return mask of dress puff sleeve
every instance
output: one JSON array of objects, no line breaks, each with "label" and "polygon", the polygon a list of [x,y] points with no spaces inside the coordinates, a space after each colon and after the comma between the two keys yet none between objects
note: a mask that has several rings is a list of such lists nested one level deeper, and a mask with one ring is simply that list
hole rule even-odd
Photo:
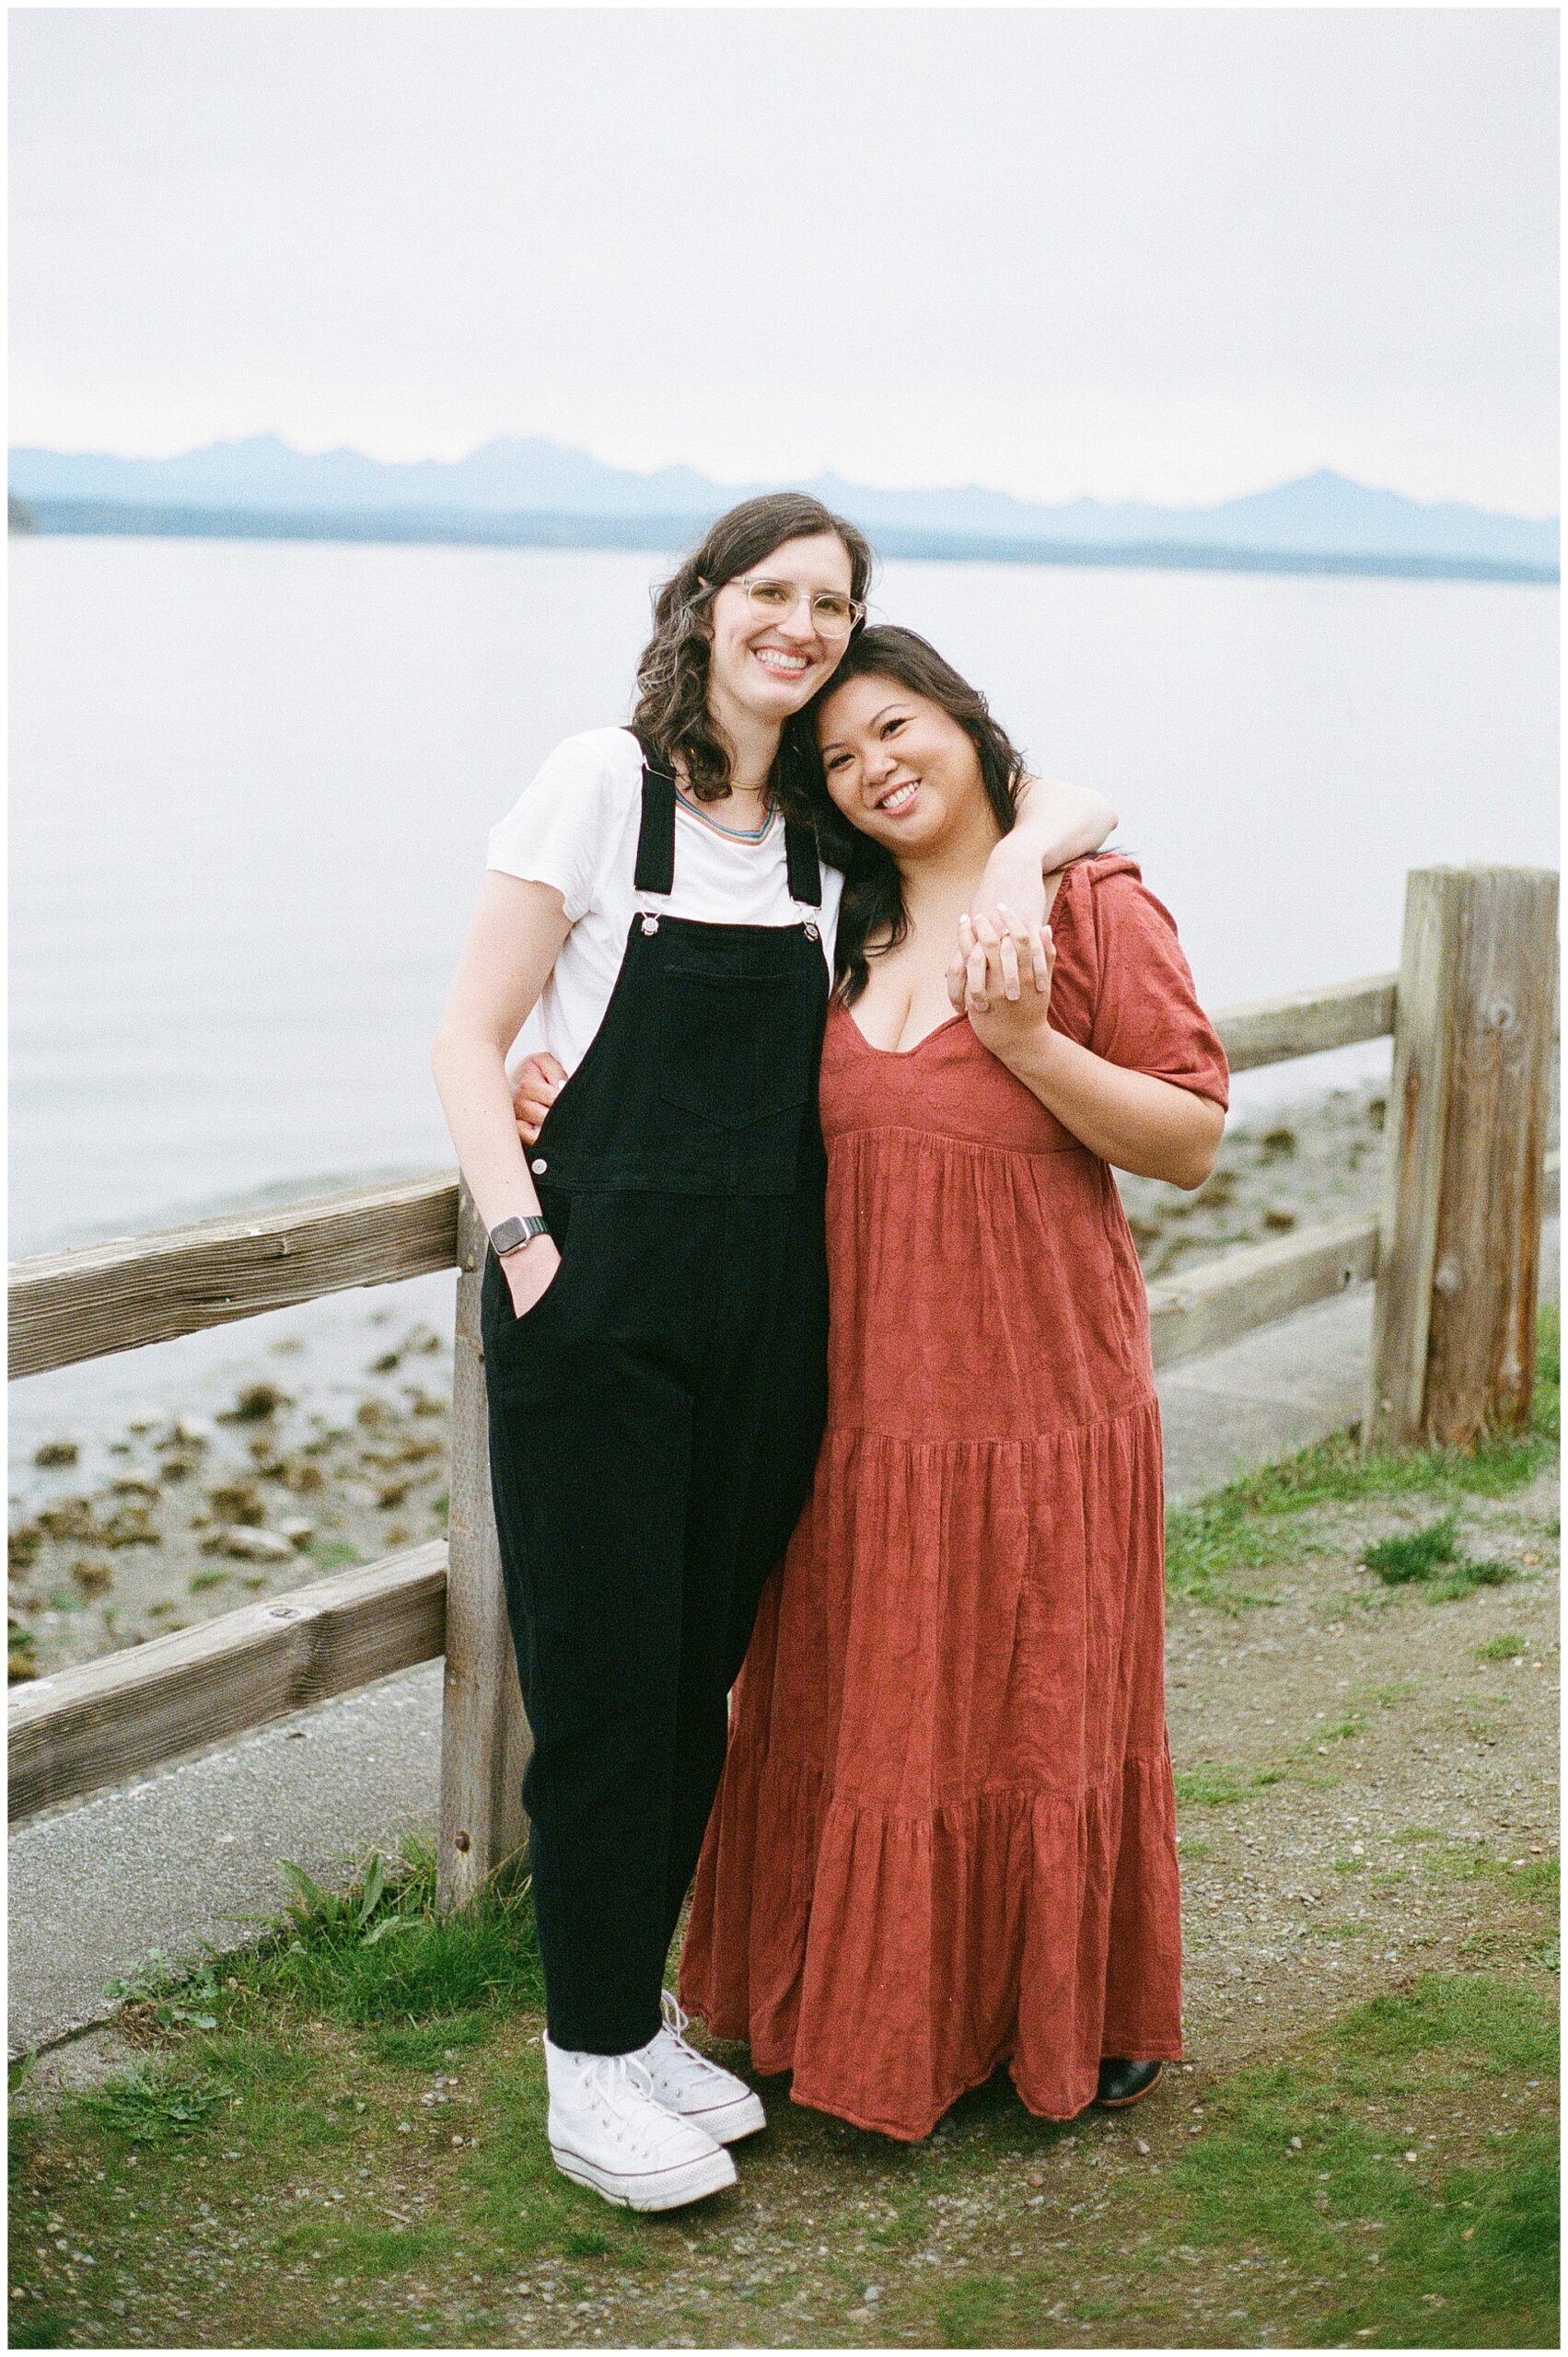
[{"label": "dress puff sleeve", "polygon": [[1228,1105],[1228,1064],[1217,1034],[1199,1001],[1171,913],[1144,885],[1135,863],[1117,855],[1086,864],[1087,900],[1095,947],[1096,990],[1088,1047],[1108,1061],[1193,1091],[1225,1108]]}]

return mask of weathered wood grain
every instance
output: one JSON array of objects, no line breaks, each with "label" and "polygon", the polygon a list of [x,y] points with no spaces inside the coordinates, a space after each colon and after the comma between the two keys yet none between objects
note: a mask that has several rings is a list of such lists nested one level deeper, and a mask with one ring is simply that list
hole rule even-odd
[{"label": "weathered wood grain", "polygon": [[9,1820],[133,1778],[205,1745],[244,1734],[288,1713],[441,1654],[445,1641],[446,1543],[435,1541],[365,1567],[345,1571],[292,1592],[10,1689],[8,1700]]},{"label": "weathered wood grain", "polygon": [[1179,1276],[1157,1280],[1147,1286],[1154,1361],[1156,1371],[1239,1338],[1242,1334],[1376,1275],[1377,1263],[1377,1222],[1349,1221],[1321,1225],[1274,1243],[1234,1248]]},{"label": "weathered wood grain", "polygon": [[1544,1145],[1548,1122],[1558,892],[1557,877],[1540,870],[1490,868],[1466,871],[1457,967],[1446,1005],[1452,1036],[1446,1120],[1443,1140],[1423,1433],[1439,1446],[1469,1446],[1491,1432],[1517,1429],[1528,1420],[1534,1383]]},{"label": "weathered wood grain", "polygon": [[287,1306],[335,1290],[385,1283],[453,1265],[456,1255],[457,1178],[449,1171],[301,1204],[252,1219],[212,1221],[152,1236],[122,1238],[15,1264],[9,1274],[9,1376],[15,1378]]},{"label": "weathered wood grain", "polygon": [[1527,1417],[1533,1386],[1537,1292],[1556,967],[1556,877],[1546,871],[1480,867],[1418,870],[1409,878],[1381,1233],[1380,1270],[1364,1433],[1368,1446],[1469,1445],[1488,1430],[1516,1426]]},{"label": "weathered wood grain", "polygon": [[1440,1160],[1451,1074],[1452,1034],[1446,1013],[1462,900],[1462,874],[1452,868],[1411,872],[1407,883],[1380,1232],[1380,1273],[1376,1299],[1363,1438],[1369,1449],[1408,1446],[1418,1436],[1422,1423],[1441,1175]]},{"label": "weathered wood grain", "polygon": [[519,1849],[527,1832],[519,1788],[530,1745],[506,1614],[490,1484],[488,1421],[479,1294],[486,1246],[485,1231],[465,1187],[460,1195],[450,1460],[446,1661],[437,1861],[437,1904],[444,1911],[470,1902],[490,1875]]},{"label": "weathered wood grain", "polygon": [[1388,1035],[1394,1028],[1397,975],[1385,974],[1219,1010],[1213,1018],[1233,1072],[1240,1072]]}]

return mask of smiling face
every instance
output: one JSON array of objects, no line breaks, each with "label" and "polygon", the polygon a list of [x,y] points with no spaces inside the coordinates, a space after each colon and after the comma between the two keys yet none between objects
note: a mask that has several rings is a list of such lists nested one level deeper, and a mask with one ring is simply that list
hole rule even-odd
[{"label": "smiling face", "polygon": [[812,615],[811,599],[820,593],[854,594],[850,552],[834,534],[825,533],[784,541],[747,569],[746,579],[786,583],[798,593],[793,610],[775,616],[756,610],[747,588],[733,580],[717,588],[709,610],[710,651],[709,695],[720,718],[726,701],[746,715],[778,725],[796,712],[825,683],[844,653],[847,638],[824,638]]},{"label": "smiling face", "polygon": [[818,715],[818,738],[829,795],[843,817],[859,830],[890,849],[901,861],[946,850],[974,829],[997,832],[985,792],[977,749],[965,728],[939,704],[885,676],[871,673],[850,679],[826,698]]}]

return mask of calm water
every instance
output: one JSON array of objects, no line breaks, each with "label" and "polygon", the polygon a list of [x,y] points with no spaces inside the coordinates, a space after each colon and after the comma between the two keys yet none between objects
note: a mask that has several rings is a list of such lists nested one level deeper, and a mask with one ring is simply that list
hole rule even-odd
[{"label": "calm water", "polygon": [[[656,559],[615,553],[52,540],[12,542],[12,1255],[186,1217],[274,1186],[446,1163],[450,1153],[427,1075],[426,1049],[472,898],[488,826],[560,735],[621,717]],[[888,566],[877,604],[924,631],[976,679],[1040,766],[1100,784],[1122,813],[1120,837],[1177,913],[1201,989],[1213,1005],[1394,965],[1405,869],[1443,859],[1555,863],[1555,592],[1514,587],[904,563]]]}]

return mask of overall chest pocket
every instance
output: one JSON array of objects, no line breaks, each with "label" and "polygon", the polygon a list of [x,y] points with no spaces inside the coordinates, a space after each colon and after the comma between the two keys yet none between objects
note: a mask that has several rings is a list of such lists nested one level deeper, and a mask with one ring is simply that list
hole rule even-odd
[{"label": "overall chest pocket", "polygon": [[736,1128],[800,1109],[807,1100],[810,1077],[810,1046],[804,980],[799,975],[719,976],[676,968],[666,970],[659,981],[659,1093],[663,1101],[690,1118],[720,1128]]}]

